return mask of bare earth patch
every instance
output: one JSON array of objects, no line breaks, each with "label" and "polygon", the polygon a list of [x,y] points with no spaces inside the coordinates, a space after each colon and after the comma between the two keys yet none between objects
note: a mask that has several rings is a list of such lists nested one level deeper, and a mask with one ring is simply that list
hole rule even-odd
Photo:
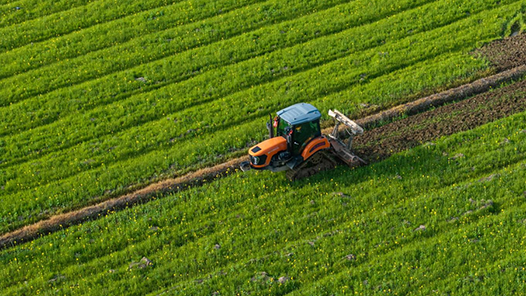
[{"label": "bare earth patch", "polygon": [[506,70],[526,64],[526,34],[524,33],[513,37],[509,37],[489,43],[474,52],[485,57],[486,57],[498,71]]},{"label": "bare earth patch", "polygon": [[[440,137],[472,129],[476,127],[526,110],[526,80],[525,80],[452,104],[440,107],[433,110],[405,118],[366,132],[355,138],[356,153],[369,162],[378,161],[386,158],[393,154],[422,144]],[[458,159],[464,155],[455,155]]]}]

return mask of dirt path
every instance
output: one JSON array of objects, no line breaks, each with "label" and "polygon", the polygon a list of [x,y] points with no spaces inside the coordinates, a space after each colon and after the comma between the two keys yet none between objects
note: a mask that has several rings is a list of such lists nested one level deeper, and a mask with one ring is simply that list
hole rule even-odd
[{"label": "dirt path", "polygon": [[218,165],[193,172],[177,178],[169,179],[153,184],[129,194],[107,200],[103,202],[77,210],[61,214],[55,215],[48,219],[29,225],[23,227],[19,229],[5,234],[0,237],[0,249],[11,246],[14,244],[26,242],[81,222],[90,219],[95,219],[112,211],[120,210],[151,199],[152,197],[171,192],[175,192],[186,189],[193,186],[199,186],[214,179],[237,171],[241,162],[247,159],[245,157],[241,157]]},{"label": "dirt path", "polygon": [[[526,110],[526,80],[496,90],[492,92],[486,92],[504,82],[517,79],[526,74],[526,34],[522,34],[519,39],[510,38],[496,43],[497,49],[487,45],[478,51],[484,54],[492,54],[489,59],[502,65],[498,69],[510,69],[498,74],[443,92],[436,94],[357,120],[360,125],[368,128],[404,115],[415,115],[368,131],[354,140],[357,154],[369,162],[379,161],[388,157],[392,154],[413,147],[442,136],[464,131],[509,115]],[[0,249],[28,241],[89,219],[95,219],[111,211],[123,209],[148,200],[155,196],[165,193],[176,192],[192,186],[199,186],[220,176],[236,172],[239,165],[247,157],[240,157],[212,167],[199,170],[180,177],[153,184],[134,192],[74,211],[57,215],[50,218],[5,234],[0,237]],[[423,113],[418,113],[449,102],[460,100],[476,94],[480,94],[464,101],[448,105]],[[508,50],[512,55],[502,55],[502,50]],[[330,133],[333,128],[328,128],[323,133]]]}]

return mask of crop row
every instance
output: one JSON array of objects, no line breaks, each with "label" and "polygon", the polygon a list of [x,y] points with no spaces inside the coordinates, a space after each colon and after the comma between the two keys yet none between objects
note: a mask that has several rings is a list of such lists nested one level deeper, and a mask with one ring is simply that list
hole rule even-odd
[{"label": "crop row", "polygon": [[[520,132],[526,113],[441,140],[436,143],[397,155],[381,163],[353,170],[342,168],[293,185],[292,189],[283,176],[266,173],[240,174],[171,196],[70,228],[30,243],[2,251],[0,257],[4,266],[0,288],[10,293],[56,292],[58,288],[73,293],[96,293],[103,288],[113,293],[129,289],[139,293],[153,292],[158,289],[187,294],[213,293],[216,289],[230,294],[243,291],[256,293],[310,292],[326,287],[332,289],[345,289],[345,283],[350,281],[355,289],[368,280],[362,289],[375,289],[387,277],[391,288],[402,293],[410,288],[403,284],[412,276],[416,286],[446,277],[445,266],[459,279],[467,277],[472,268],[461,261],[466,258],[479,258],[476,270],[492,266],[495,260],[513,260],[525,231],[524,227],[516,228],[524,218],[524,202],[517,198],[523,191],[526,134]],[[148,257],[155,265],[142,269],[129,268],[130,263],[144,257]],[[272,282],[283,276],[289,279],[282,285]],[[436,272],[431,268],[433,259],[440,259]],[[485,248],[496,251],[479,253]],[[510,139],[503,145],[502,138]]]},{"label": "crop row", "polygon": [[[385,41],[394,40],[405,35],[390,36],[386,28],[404,23],[407,19],[413,17],[406,15],[379,27],[375,25],[369,25],[359,30],[362,34],[374,31],[379,36],[363,42],[357,42],[348,46],[357,31],[352,29],[330,37],[323,38],[241,63],[206,73],[197,78],[150,93],[146,98],[144,94],[137,95],[124,102],[119,102],[87,112],[81,117],[69,117],[70,120],[63,119],[57,124],[50,125],[4,139],[5,146],[9,148],[10,153],[5,154],[5,158],[15,163],[21,157],[25,156],[32,151],[39,151],[31,155],[41,157],[53,149],[64,148],[60,145],[55,145],[56,137],[48,137],[56,131],[68,136],[67,141],[70,146],[94,138],[98,138],[110,132],[116,133],[123,129],[153,120],[158,120],[173,111],[190,108],[189,104],[184,102],[183,98],[171,98],[175,94],[182,94],[187,97],[195,98],[197,104],[200,98],[206,98],[205,102],[212,101],[200,108],[213,108],[214,100],[233,92],[240,88],[245,88],[255,81],[263,82],[270,80],[275,80],[287,72],[280,69],[287,63],[293,64],[295,71],[307,68],[330,61],[347,54],[374,47],[380,39]],[[85,132],[83,128],[90,119],[96,122],[90,130],[90,134],[77,134],[76,132]],[[176,127],[182,124],[188,124],[188,116],[183,114],[177,115],[178,121]],[[220,90],[208,95],[209,90],[199,87],[208,81],[214,81],[209,83],[209,87]],[[312,58],[298,58],[296,53],[301,51]],[[191,128],[184,128],[170,131],[182,134]],[[334,44],[329,51],[323,52],[323,48],[328,44]],[[238,78],[236,73],[246,73],[251,74]],[[157,121],[157,124],[162,124],[161,128],[165,128],[166,121]],[[116,109],[127,113],[126,120]],[[231,82],[237,78],[236,83],[228,84],[222,82]],[[147,126],[145,131],[151,130],[151,126]],[[273,67],[276,71],[267,71]],[[155,107],[150,105],[156,103]],[[45,147],[54,147],[49,149]]]},{"label": "crop row", "polygon": [[[227,241],[229,250],[221,253],[231,265],[210,266],[209,273],[173,276],[179,279],[170,290],[207,294],[208,288],[225,292],[251,291],[263,288],[294,290],[299,294],[318,294],[326,289],[330,292],[345,290],[350,292],[358,290],[368,295],[389,277],[389,288],[405,295],[410,289],[405,284],[411,277],[425,287],[453,270],[465,276],[469,275],[470,265],[466,265],[465,257],[473,257],[492,265],[496,257],[483,258],[478,251],[487,248],[483,254],[496,254],[500,252],[486,252],[492,248],[501,249],[509,243],[506,239],[490,237],[486,239],[480,228],[496,225],[510,216],[493,216],[499,213],[493,203],[498,202],[501,207],[512,210],[511,217],[518,215],[524,217],[524,202],[514,202],[520,191],[511,192],[500,186],[516,187],[517,182],[525,176],[520,167],[523,163],[511,167],[512,175],[503,171],[492,171],[500,174],[498,182],[473,184],[474,179],[438,189],[428,185],[429,193],[393,195],[391,190],[380,189],[372,201],[362,197],[361,193],[350,194],[346,191],[347,198],[335,198],[330,202],[324,201],[332,196],[314,196],[313,202],[321,201],[328,209],[312,209],[304,199],[301,207],[292,207],[285,216],[272,217],[270,223],[275,225],[263,231],[267,236],[262,238],[255,233],[242,233],[230,224],[232,231],[224,235],[236,242]],[[283,276],[297,280],[293,286],[266,286],[267,282],[257,283],[247,281],[263,271],[277,278]],[[263,246],[270,250],[258,256],[240,252],[238,242],[245,235],[251,238],[239,244],[256,241],[246,249],[258,249]],[[495,229],[505,233],[521,225],[517,220]],[[414,249],[425,251],[425,255],[416,253],[417,258],[403,258],[400,254],[413,254]],[[506,250],[506,256],[520,253],[520,246]],[[225,242],[209,233],[197,236]],[[512,241],[519,242],[526,233],[516,233]],[[228,275],[216,277],[220,270],[229,269]],[[393,190],[405,191],[407,187],[394,185]],[[280,206],[291,206],[280,201],[273,200]],[[478,252],[470,250],[464,246],[474,246]],[[450,261],[443,260],[456,251]],[[461,218],[457,223],[450,222],[452,218]],[[125,287],[126,283],[120,281],[116,286]],[[444,242],[440,248],[436,248],[437,241]],[[163,260],[176,262],[179,257],[175,258]],[[272,206],[264,202],[263,207]],[[458,190],[465,185],[468,189]],[[372,208],[367,207],[368,202],[372,204]],[[279,242],[273,246],[272,240]],[[282,198],[295,198],[287,195]],[[475,246],[478,240],[484,241]],[[454,240],[454,249],[450,246]],[[420,176],[421,181],[427,176]],[[197,264],[204,271],[203,265]],[[275,236],[268,233],[277,232]],[[279,244],[285,241],[290,244]],[[515,274],[510,271],[508,276]]]},{"label": "crop row", "polygon": [[[92,118],[92,121],[103,121],[102,123],[96,122],[90,136],[99,140],[104,133],[114,132],[108,137],[112,138],[116,136],[121,141],[125,136],[134,141],[140,137],[145,138],[146,133],[157,133],[162,142],[166,141],[165,137],[161,136],[161,132],[168,133],[166,137],[183,138],[188,131],[208,126],[209,128],[202,130],[208,133],[213,132],[215,128],[224,129],[240,122],[238,117],[232,117],[228,120],[223,120],[224,114],[229,112],[214,109],[220,107],[214,102],[190,108],[185,105],[186,109],[175,114],[168,114],[172,110],[179,110],[184,107],[172,102],[172,97],[169,101],[162,101],[163,94],[157,93],[149,98],[138,97],[136,102],[131,102],[122,105],[118,104],[110,105],[111,114],[105,110],[89,113],[79,122],[64,122],[62,127],[50,127],[54,131],[61,131],[63,135],[68,135],[79,142],[87,139],[76,133],[88,118]],[[308,43],[301,47],[295,47],[265,56],[232,66],[234,70],[226,68],[216,71],[216,78],[204,75],[199,79],[191,80],[186,89],[168,90],[166,98],[173,94],[181,93],[192,97],[192,91],[203,92],[198,86],[207,81],[216,81],[221,84],[225,81],[233,81],[239,72],[248,73],[254,72],[255,76],[247,75],[243,77],[245,85],[258,78],[270,67],[279,68],[288,63],[295,65],[295,70],[319,64],[320,54],[325,46],[332,44],[329,51],[324,52],[331,60],[340,55],[359,51],[376,44],[376,39],[371,39],[372,44],[356,44],[357,47],[349,46],[345,39],[354,36],[353,31],[315,40],[312,45]],[[51,147],[56,140],[51,138],[47,143],[39,140],[38,134],[48,136],[52,130],[45,132],[37,130],[31,134],[24,136],[31,141],[23,141],[20,136],[6,141],[7,147],[13,147],[12,144],[19,145],[9,150],[25,153],[24,148],[36,151],[41,155],[43,147]],[[370,56],[375,55],[375,50],[350,56],[335,64],[328,65],[332,69],[327,71],[339,74],[346,72],[335,72],[334,67],[341,68],[340,62],[363,60],[368,60]],[[405,23],[406,18],[401,17],[397,22],[385,24],[380,28],[371,25],[365,32],[374,31],[379,33],[378,39],[388,41],[392,38],[385,33],[385,28],[391,28],[394,23]],[[152,124],[146,124],[134,133],[127,131],[125,135],[115,135],[119,127],[134,126],[141,122],[163,117]],[[225,97],[221,101],[227,103],[233,110],[243,110],[235,104],[239,101],[239,96],[246,97],[248,91],[249,97],[255,97],[250,90],[236,94],[233,98]],[[353,72],[352,76],[357,76],[357,73],[363,73],[369,69],[369,63],[348,70]],[[177,120],[170,130],[166,130],[165,115]],[[244,112],[240,112],[246,121],[251,119],[244,117],[246,113],[259,108],[246,103]],[[291,83],[290,79],[282,81],[277,81],[272,88],[277,89]],[[302,72],[299,77],[294,76],[295,80],[306,81],[312,81],[312,77],[305,78]],[[313,61],[306,58],[297,59],[299,50],[309,57],[313,57]],[[208,123],[198,116],[211,111],[212,115],[207,115]],[[20,155],[9,154],[5,156],[15,161]],[[85,158],[84,154],[74,151],[75,158]],[[368,73],[372,76],[380,75],[382,68],[375,68],[378,74]],[[135,147],[135,144],[124,141],[123,146]],[[345,83],[350,84],[352,82],[340,79],[337,83]],[[122,111],[128,113],[124,123]],[[150,147],[160,143],[147,142]],[[244,82],[231,85],[234,89]],[[270,73],[268,77],[273,77],[277,73]],[[400,36],[395,35],[393,39],[397,40]],[[115,112],[118,108],[122,112]],[[317,71],[326,71],[322,68]],[[150,108],[148,113],[143,112]],[[113,144],[107,147],[116,147]],[[140,104],[141,100],[146,104]],[[255,100],[258,105],[261,103]],[[389,67],[384,70],[389,71]],[[179,84],[174,86],[183,86]],[[261,86],[261,88],[270,86]],[[40,147],[34,144],[42,145]],[[399,50],[395,48],[393,51]],[[197,93],[196,97],[200,97]]]},{"label": "crop row", "polygon": [[[524,271],[519,272],[504,262],[522,265],[525,259],[521,257],[522,241],[526,235],[526,229],[523,222],[525,205],[521,200],[517,201],[521,181],[525,176],[523,162],[494,173],[499,174],[498,180],[466,182],[440,192],[432,193],[413,207],[385,212],[386,215],[409,218],[407,211],[423,212],[420,216],[427,216],[426,227],[419,239],[410,240],[411,230],[394,240],[380,240],[378,248],[384,251],[368,257],[368,250],[362,249],[356,256],[365,258],[361,263],[344,265],[340,262],[340,271],[327,276],[319,273],[311,278],[305,279],[306,286],[302,292],[308,294],[319,289],[335,290],[350,289],[366,294],[376,291],[396,290],[399,294],[405,294],[414,289],[418,289],[420,294],[429,294],[433,291],[463,290],[467,294],[479,294],[483,291],[489,295],[522,287],[526,284]],[[472,204],[473,209],[461,213],[451,208]],[[488,272],[495,269],[500,272],[489,277]],[[492,282],[481,287],[476,281]],[[367,264],[380,263],[370,270]],[[510,280],[514,281],[517,285],[509,284]],[[387,228],[400,220],[390,225],[382,224]],[[379,289],[376,284],[384,284]],[[446,210],[444,204],[450,208]],[[508,287],[502,286],[504,282]]]},{"label": "crop row", "polygon": [[6,27],[0,28],[0,52],[5,52],[23,46],[31,45],[33,43],[53,38],[102,23],[110,21],[149,9],[158,8],[169,4],[167,0],[130,1],[99,0],[90,2],[86,5],[73,8],[69,10],[60,12]]},{"label": "crop row", "polygon": [[77,7],[85,5],[92,1],[84,0],[71,0],[49,1],[41,1],[37,2],[29,0],[20,0],[18,1],[13,1],[10,3],[1,3],[4,1],[0,1],[0,28],[20,23],[41,17],[71,9]]},{"label": "crop row", "polygon": [[[10,173],[8,169],[4,177],[9,181],[4,189],[8,192],[18,189],[27,189],[37,184],[44,185],[46,181],[50,181],[66,177],[80,170],[76,163],[77,159],[86,162],[90,159],[88,167],[104,163],[108,164],[108,160],[97,159],[98,156],[112,158],[117,162],[136,155],[129,153],[140,153],[145,148],[156,148],[171,139],[175,146],[178,142],[177,138],[183,137],[188,131],[201,129],[201,134],[210,134],[218,130],[224,130],[255,118],[260,118],[272,108],[280,107],[279,102],[289,92],[297,95],[289,98],[288,103],[293,103],[305,99],[298,95],[305,91],[310,93],[306,98],[315,98],[359,82],[364,72],[372,78],[377,77],[413,63],[428,59],[454,49],[460,41],[449,42],[436,39],[438,35],[445,33],[441,30],[426,32],[423,40],[419,33],[401,41],[401,45],[395,46],[387,44],[377,49],[362,52],[308,71],[268,84],[223,98],[223,104],[210,104],[182,110],[176,114],[166,115],[177,120],[170,129],[166,129],[166,120],[157,121],[158,127],[147,124],[137,128],[137,132],[126,131],[122,134],[110,134],[107,144],[103,142],[98,152],[93,153],[93,147],[82,145],[84,153],[72,148],[70,157],[65,153],[51,154],[43,158],[49,162],[29,163],[16,167],[17,171]],[[413,41],[420,39],[427,44],[440,43],[441,47],[436,52],[430,51],[424,54],[418,51],[406,53],[408,45],[415,47]],[[396,52],[387,59],[374,60],[378,52]],[[57,162],[64,164],[61,169],[47,171],[42,168],[48,168]],[[294,57],[298,56],[295,50],[289,55],[285,55],[284,61],[294,62]],[[93,118],[110,120],[112,115],[107,112]],[[156,101],[152,97],[152,103],[161,108],[167,105],[164,101]],[[32,182],[21,182],[29,177],[19,173],[24,171],[31,175]],[[123,112],[134,113],[133,109],[118,105]],[[451,31],[458,32],[462,22],[450,27]],[[315,84],[308,86],[321,77],[325,83],[320,85]],[[345,65],[351,66],[358,61],[364,61],[362,65],[355,67],[345,67]],[[255,99],[263,94],[270,94],[263,101]],[[165,110],[154,109],[154,114],[165,114]],[[262,59],[261,67],[268,67],[267,59]],[[224,120],[224,114],[235,114],[239,114]],[[105,152],[113,147],[117,149],[109,155]],[[25,188],[15,188],[14,184],[24,184]],[[241,98],[254,98],[250,104]],[[258,69],[254,64],[247,66],[247,69]],[[472,46],[467,42],[460,42],[468,48]],[[232,71],[232,73],[246,72],[248,71]],[[117,119],[122,116],[115,112]],[[320,42],[321,47],[328,42]],[[120,152],[124,157],[116,157]],[[339,48],[330,46],[338,52]],[[467,33],[465,38],[472,38]],[[64,132],[74,137],[73,133]],[[139,116],[149,116],[143,113]],[[36,177],[35,171],[40,171]],[[269,58],[273,61],[279,59]],[[339,42],[342,38],[336,38]],[[191,133],[193,137],[197,133]],[[12,179],[15,175],[18,179]],[[70,169],[65,168],[69,165]]]},{"label": "crop row", "polygon": [[[224,159],[224,155],[233,155],[230,151],[245,147],[254,141],[262,138],[265,133],[263,119],[239,125],[223,131],[217,131],[210,137],[180,143],[176,146],[170,146],[170,140],[166,139],[166,143],[159,148],[139,156],[107,166],[104,162],[99,165],[94,162],[78,159],[74,162],[79,173],[64,179],[50,182],[46,185],[33,188],[7,195],[2,198],[10,206],[4,208],[0,216],[4,217],[1,223],[1,232],[41,219],[54,212],[46,209],[68,208],[92,202],[93,197],[98,197],[114,190],[118,193],[122,192],[127,184],[148,182],[149,178],[144,176],[160,177],[178,170],[178,174],[183,174],[186,170],[212,164]],[[378,78],[355,88],[356,92],[364,94],[375,89],[380,92],[384,92],[388,89],[406,85],[411,88],[414,84],[414,78],[420,75],[420,71],[441,74],[451,78],[451,73],[447,71],[435,71],[441,67],[446,70],[450,70],[452,65],[460,65],[465,56],[458,56],[450,60],[439,58],[434,63],[424,62],[415,65]],[[86,148],[105,152],[105,158],[110,160],[117,157],[115,150],[111,148],[104,150],[99,147],[99,143],[93,142],[79,147],[79,154]],[[56,164],[65,162],[59,158],[55,158],[56,161],[44,170],[57,170]],[[434,86],[432,81],[430,84],[421,84],[422,90]],[[465,72],[472,70],[473,65],[465,65]],[[393,99],[400,99],[403,94],[397,95],[393,93]],[[38,175],[41,171],[31,170],[31,174]],[[21,184],[9,183],[13,186],[21,186]],[[141,142],[149,143],[141,139],[137,139]],[[374,98],[375,93],[371,92]],[[132,133],[133,129],[128,132]]]},{"label": "crop row", "polygon": [[[316,10],[325,8],[339,2],[312,3],[299,7],[295,7],[296,11],[283,11],[283,14],[268,14],[268,11],[281,11],[280,5],[272,2],[266,2],[253,0],[240,3],[234,0],[230,0],[222,4],[221,13],[218,13],[217,2],[192,3],[201,7],[197,10],[188,10],[188,2],[182,2],[150,11],[146,11],[109,22],[98,25],[30,46],[22,47],[0,55],[0,61],[4,62],[5,66],[0,73],[0,78],[7,77],[55,63],[68,60],[110,47],[114,47],[134,39],[141,45],[154,42],[175,43],[172,54],[190,48],[195,47],[198,42],[200,46],[227,38],[232,34],[239,34],[238,30],[231,32],[233,25],[238,19],[232,22],[233,17],[252,19],[257,14],[261,18],[266,17],[265,23],[271,23],[283,20]],[[254,21],[254,27],[261,25],[263,20]],[[193,36],[192,44],[188,39]],[[176,44],[182,41],[184,44]]]},{"label": "crop row", "polygon": [[[385,108],[412,100],[417,97],[422,97],[434,91],[455,87],[460,83],[471,80],[481,73],[487,66],[480,60],[466,58],[464,53],[453,54],[449,54],[421,62],[401,70],[390,73],[376,79],[374,83],[363,83],[359,86],[346,89],[317,98],[310,102],[321,110],[337,109],[356,118],[360,114],[369,113],[379,107]],[[377,87],[387,83],[390,87]],[[324,113],[324,119],[329,119]]]},{"label": "crop row", "polygon": [[[104,153],[87,142],[78,147],[84,151],[91,149],[95,154],[104,155],[102,159],[84,158],[73,159],[66,155],[54,154],[54,162],[40,163],[36,161],[11,175],[3,189],[4,193],[2,199],[10,206],[2,209],[2,225],[4,231],[47,216],[58,210],[77,206],[92,202],[93,198],[113,190],[121,191],[131,184],[144,182],[161,174],[177,171],[182,172],[217,160],[234,149],[242,148],[255,139],[260,140],[264,132],[256,118],[263,118],[265,111],[274,112],[280,105],[276,103],[278,99],[287,98],[290,103],[318,98],[348,88],[352,81],[359,82],[364,73],[371,79],[441,54],[461,50],[466,51],[475,46],[476,40],[487,40],[499,34],[501,20],[489,16],[495,15],[505,16],[516,9],[515,5],[507,5],[493,11],[486,12],[427,34],[418,34],[394,43],[386,43],[375,52],[371,51],[361,54],[365,62],[360,66],[372,71],[360,73],[353,68],[358,60],[352,60],[350,56],[321,67],[302,72],[295,76],[248,90],[241,99],[254,98],[250,101],[259,101],[261,105],[257,105],[250,113],[261,107],[263,109],[248,117],[248,124],[233,122],[234,127],[228,126],[227,130],[216,130],[212,135],[197,136],[194,140],[181,142],[176,145],[169,141],[175,137],[163,139],[168,143],[159,149],[153,150],[145,144],[159,142],[159,135],[153,133],[148,137],[140,135],[128,142],[131,146],[119,152],[112,147],[105,147]],[[439,37],[452,35],[464,32],[458,40],[451,38],[445,40],[443,44],[438,42]],[[419,39],[424,40],[433,40],[437,48],[430,49],[425,47],[423,42],[418,43]],[[145,153],[135,159],[128,157],[139,155],[132,150],[138,147],[146,147]],[[262,93],[275,95],[261,101]],[[68,176],[61,180],[55,176]],[[240,94],[227,97],[231,100]],[[119,136],[111,141],[120,141]],[[472,29],[479,26],[481,31]],[[346,61],[342,66],[338,62]],[[195,136],[200,131],[193,131]],[[400,58],[408,56],[413,59]]]},{"label": "crop row", "polygon": [[[148,63],[187,49],[203,45],[202,39],[214,39],[219,40],[224,37],[240,34],[250,29],[255,29],[264,24],[268,24],[266,13],[262,13],[255,8],[251,10],[243,10],[243,14],[236,11],[231,13],[232,17],[226,22],[220,17],[213,18],[213,23],[209,19],[207,24],[208,28],[201,28],[202,24],[193,24],[199,32],[190,31],[185,28],[175,28],[175,33],[170,30],[138,38],[124,44],[88,54],[70,61],[38,69],[3,81],[5,91],[6,103],[18,101],[31,96],[44,93],[62,87],[69,86],[113,72],[123,70],[144,63]],[[17,88],[13,82],[32,81],[37,77],[46,77],[50,78],[43,78],[31,88]],[[199,67],[191,67],[186,59],[185,74],[200,71]],[[137,78],[136,73],[127,72],[127,78]],[[284,10],[296,13],[295,8],[287,6]],[[109,61],[103,58],[108,55],[118,57]],[[154,84],[165,80],[161,79],[150,81]],[[197,56],[184,56],[196,60]],[[196,35],[202,35],[204,38],[196,38]],[[58,75],[50,75],[53,73],[61,73]]]},{"label": "crop row", "polygon": [[[273,22],[264,9],[266,3],[249,5],[234,11],[185,26],[180,26],[154,33],[140,36],[122,44],[88,53],[84,55],[49,65],[12,77],[0,81],[0,95],[4,97],[3,106],[55,90],[62,87],[67,87],[115,72],[131,68],[135,66],[154,61],[197,47],[255,29]],[[285,17],[297,17],[299,13],[334,3],[339,3],[344,0],[323,1],[314,1],[312,6],[301,3],[285,5],[276,0],[271,7],[282,12]],[[281,14],[276,14],[277,20],[281,18]],[[24,85],[24,88],[19,88],[20,84]],[[179,14],[186,14],[182,10]]]},{"label": "crop row", "polygon": [[[100,24],[81,30],[75,31],[69,34],[54,38],[28,46],[21,47],[2,54],[0,54],[0,63],[4,65],[0,71],[0,78],[16,75],[40,67],[84,55],[88,53],[123,43],[137,37],[183,25],[189,32],[197,29],[190,24],[218,15],[217,3],[208,1],[204,5],[193,0],[192,4],[201,7],[197,10],[188,10],[189,2],[180,2],[173,5],[163,6],[161,10],[155,9],[141,12],[108,22]],[[250,4],[255,1],[240,3],[234,0],[222,2],[221,15],[230,11]]]},{"label": "crop row", "polygon": [[[84,112],[101,105],[126,99],[131,95],[139,92],[143,93],[196,76],[221,66],[237,63],[270,52],[341,31],[345,28],[357,26],[369,22],[375,21],[400,11],[376,9],[376,6],[370,5],[371,9],[361,9],[361,15],[352,12],[367,4],[360,0],[290,21],[262,28],[251,32],[259,38],[254,43],[254,36],[250,34],[244,34],[200,48],[195,49],[165,58],[161,60],[136,67],[75,86],[61,89],[42,96],[33,97],[23,102],[4,108],[0,108],[0,114],[4,119],[3,133],[18,134],[24,130],[51,123],[59,118],[63,118],[67,116],[76,117],[78,112]],[[147,82],[141,82],[133,79],[141,75],[147,78]],[[407,9],[410,1],[400,3],[401,9]],[[229,92],[222,92],[218,95],[225,95]],[[298,31],[298,27],[305,28]],[[343,13],[342,17],[336,17]]]}]

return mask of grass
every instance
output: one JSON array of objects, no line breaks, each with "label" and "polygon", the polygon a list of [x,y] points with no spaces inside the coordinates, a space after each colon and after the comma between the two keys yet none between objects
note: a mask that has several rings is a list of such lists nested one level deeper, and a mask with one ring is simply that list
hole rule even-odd
[{"label": "grass", "polygon": [[[388,3],[384,1],[298,1],[285,4],[278,1],[173,2],[153,1],[130,5],[124,2],[114,6],[110,2],[101,0],[89,3],[77,2],[46,10],[23,6],[35,13],[15,17],[21,10],[11,11],[0,29],[2,40],[0,59],[6,66],[0,70],[0,125],[0,199],[6,206],[0,210],[0,232],[5,232],[60,212],[80,207],[124,192],[153,180],[179,174],[214,163],[237,154],[251,144],[264,138],[264,122],[269,113],[296,102],[311,102],[323,110],[336,107],[352,117],[362,112],[361,103],[368,103],[380,109],[402,102],[409,96],[474,78],[488,68],[486,61],[473,59],[468,53],[482,43],[500,37],[510,20],[514,20],[523,7],[520,1],[444,1],[411,0]],[[56,19],[57,26],[46,27],[50,18]],[[89,11],[83,18],[75,14]]]},{"label": "grass", "polygon": [[[524,130],[525,112],[474,129],[440,139],[433,145],[426,145],[397,154],[382,162],[352,170],[342,167],[292,184],[286,181],[284,175],[253,171],[245,174],[236,174],[211,183],[75,226],[0,252],[2,266],[0,288],[7,294],[96,294],[101,293],[156,294],[161,293],[203,295],[218,292],[222,294],[310,294],[325,295],[350,293],[365,294],[467,294],[490,295],[523,291],[525,282],[523,242],[526,235],[525,195],[526,135]],[[154,264],[145,268],[129,266],[146,256]]]},{"label": "grass", "polygon": [[[265,138],[267,114],[300,101],[310,102],[324,112],[334,107],[353,117],[368,111],[364,105],[380,110],[415,97],[490,73],[487,62],[468,55],[475,47],[523,27],[525,7],[522,1],[405,0],[401,1],[283,1],[272,0],[108,1],[13,1],[0,0],[0,189],[0,234],[62,212],[97,202],[156,180],[194,170],[246,152],[246,147]],[[253,294],[262,295],[421,294],[487,295],[514,294],[524,291],[526,276],[523,245],[526,234],[526,135],[525,112],[394,155],[379,163],[353,170],[342,167],[290,184],[283,175],[266,172],[237,173],[179,193],[155,197],[150,202],[100,217],[0,251],[0,295],[50,294],[165,294],[202,295]],[[143,256],[153,263],[141,266]]]}]

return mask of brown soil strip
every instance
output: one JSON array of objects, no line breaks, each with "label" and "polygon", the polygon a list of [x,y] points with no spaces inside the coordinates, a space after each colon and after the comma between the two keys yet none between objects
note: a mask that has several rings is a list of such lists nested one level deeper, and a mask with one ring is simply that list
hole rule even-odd
[{"label": "brown soil strip", "polygon": [[[465,101],[440,108],[385,125],[367,132],[355,139],[355,145],[358,154],[370,162],[383,159],[394,153],[416,146],[425,141],[429,141],[438,137],[470,129],[482,124],[522,111],[526,106],[524,93],[517,96],[517,90],[524,90],[526,82],[523,81],[492,92],[480,95]],[[60,214],[5,234],[0,237],[0,249],[31,240],[89,219],[94,219],[110,212],[133,206],[138,203],[145,202],[158,195],[183,190],[192,186],[199,186],[220,176],[236,172],[239,165],[247,157],[240,157],[212,167],[199,170],[183,176],[153,184],[137,191],[71,212]],[[460,100],[473,95],[482,93],[498,86],[502,83],[520,78],[526,73],[526,33],[518,36],[494,43],[480,49],[480,53],[487,56],[494,63],[500,65],[498,69],[508,69],[513,66],[517,67],[495,75],[443,92],[392,108],[386,111],[357,120],[360,125],[369,128],[392,120],[403,115],[412,115],[449,102]],[[330,133],[332,129],[324,129],[324,133]],[[500,54],[505,51],[509,54]]]},{"label": "brown soil strip", "polygon": [[177,178],[169,179],[153,184],[129,194],[77,210],[70,212],[56,215],[46,220],[43,220],[33,224],[25,226],[19,229],[5,234],[0,237],[0,249],[19,243],[27,242],[42,236],[81,222],[90,219],[94,219],[104,215],[112,211],[123,209],[142,202],[145,202],[156,196],[171,192],[175,192],[195,186],[200,186],[217,178],[235,172],[239,167],[240,163],[246,159],[246,157],[241,157],[209,168],[205,168],[185,175]]},{"label": "brown soil strip", "polygon": [[526,79],[496,90],[484,93],[468,99],[409,117],[368,131],[355,139],[356,153],[369,162],[375,162],[386,158],[395,153],[406,150],[441,137],[472,129],[476,127],[526,110]]},{"label": "brown soil strip", "polygon": [[487,58],[498,71],[506,70],[526,64],[526,35],[524,33],[513,37],[509,37],[487,44],[481,48],[476,50],[474,54]]},{"label": "brown soil strip", "polygon": [[482,93],[497,87],[503,83],[520,78],[526,73],[526,65],[522,65],[517,67],[497,74],[489,77],[480,79],[471,83],[436,94],[394,107],[385,111],[355,121],[365,128],[373,127],[379,123],[390,121],[398,117],[406,115],[412,115],[427,110],[432,107],[436,107],[451,102],[461,100],[467,97]]}]

